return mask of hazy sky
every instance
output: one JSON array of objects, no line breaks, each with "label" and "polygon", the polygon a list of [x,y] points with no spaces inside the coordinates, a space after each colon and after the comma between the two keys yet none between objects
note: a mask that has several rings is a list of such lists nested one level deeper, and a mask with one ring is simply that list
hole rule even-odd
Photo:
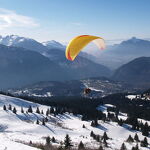
[{"label": "hazy sky", "polygon": [[3,35],[12,34],[16,34],[22,36],[33,38],[39,41],[45,41],[54,39],[54,40],[66,42],[76,35],[84,34],[88,34],[102,36],[107,40],[126,39],[130,38],[134,36],[141,38],[150,38],[150,0],[0,0],[0,34]]}]

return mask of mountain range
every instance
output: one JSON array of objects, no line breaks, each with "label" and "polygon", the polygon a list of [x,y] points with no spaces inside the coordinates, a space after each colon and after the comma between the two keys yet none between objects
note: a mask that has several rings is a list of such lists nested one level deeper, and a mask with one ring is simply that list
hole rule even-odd
[{"label": "mountain range", "polygon": [[123,65],[136,58],[145,56],[146,57],[150,56],[150,41],[136,38],[137,37],[134,37],[130,39],[122,42],[120,44],[116,44],[111,46],[106,47],[106,50],[102,51],[101,50],[101,54],[98,50],[96,54],[95,52],[95,57],[97,57],[93,60],[96,60],[97,63],[103,64],[108,67],[114,70]]},{"label": "mountain range", "polygon": [[[87,78],[104,76],[107,77],[111,77],[111,79],[130,84],[138,86],[144,86],[148,87],[150,85],[149,76],[149,57],[140,57],[143,56],[150,56],[150,41],[134,38],[128,40],[116,45],[110,47],[101,53],[97,53],[96,57],[86,53],[82,52],[73,62],[69,61],[65,58],[65,46],[58,42],[53,40],[41,43],[33,39],[22,37],[15,35],[10,35],[4,37],[0,36],[0,50],[1,56],[0,65],[1,73],[0,77],[1,83],[0,88],[10,88],[24,86],[38,82],[43,81],[54,81],[77,80]],[[99,58],[99,62],[103,64],[107,64],[106,62],[110,63],[113,67],[120,66],[119,68],[112,72],[105,66],[94,62]]]},{"label": "mountain range", "polygon": [[134,84],[132,85],[139,86],[145,88],[149,88],[150,86],[150,57],[139,57],[141,58],[137,58],[130,62],[122,66],[116,70],[112,77],[114,80],[123,81],[127,83]]},{"label": "mountain range", "polygon": [[[95,77],[99,76],[110,75],[110,70],[106,67],[102,65],[96,63],[81,56],[80,56],[73,62],[68,61],[65,57],[65,52],[60,49],[61,45],[56,42],[52,42],[50,43],[55,43],[53,47],[49,48],[38,42],[32,39],[21,37],[14,35],[4,37],[0,37],[0,44],[4,45],[0,45],[1,59],[1,68],[2,66],[1,72],[2,70],[1,77],[1,83],[0,88],[10,88],[27,85],[30,84],[37,82],[44,81],[52,81],[57,80],[55,81],[60,81],[85,78],[90,77]],[[58,44],[60,46],[55,46]]]},{"label": "mountain range", "polygon": [[[46,57],[45,57],[39,53],[34,51],[30,51],[20,47],[12,47],[8,46],[0,45],[0,88],[15,87],[22,86],[26,84],[29,84],[37,82],[43,80],[47,81],[48,80],[62,80],[67,79],[67,75],[64,69],[62,68],[57,64],[56,64],[52,61]],[[61,72],[62,76],[59,75],[59,72]]]}]

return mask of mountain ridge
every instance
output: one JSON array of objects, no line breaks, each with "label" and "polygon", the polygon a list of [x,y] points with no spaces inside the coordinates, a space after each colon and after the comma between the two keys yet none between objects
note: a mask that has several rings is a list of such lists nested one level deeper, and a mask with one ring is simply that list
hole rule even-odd
[{"label": "mountain ridge", "polygon": [[[32,84],[34,80],[34,82],[45,81],[58,81],[62,80],[79,79],[87,77],[93,77],[102,76],[105,74],[109,75],[109,69],[101,65],[99,65],[88,60],[86,58],[78,57],[76,61],[74,62],[70,62],[65,58],[63,51],[56,51],[54,50],[53,57],[55,53],[56,55],[56,59],[51,59],[42,55],[38,52],[25,49],[26,48],[19,47],[0,45],[0,61],[1,75],[0,73],[1,88],[12,87],[15,85],[20,86],[25,84],[29,84],[29,80]],[[34,76],[35,78],[32,77]]]},{"label": "mountain ridge", "polygon": [[122,66],[116,70],[112,77],[113,79],[117,80],[122,81],[133,84],[134,85],[145,86],[145,88],[149,86],[150,86],[150,77],[149,79],[150,73],[150,57],[141,57],[137,58]]},{"label": "mountain ridge", "polygon": [[137,38],[134,37],[130,39],[122,42],[120,44],[116,44],[108,47],[104,52],[103,50],[100,54],[98,51],[95,55],[97,64],[98,63],[103,64],[108,67],[113,69],[114,70],[118,68],[122,65],[123,65],[136,58],[146,56],[146,57],[149,56],[150,58],[150,41]]}]

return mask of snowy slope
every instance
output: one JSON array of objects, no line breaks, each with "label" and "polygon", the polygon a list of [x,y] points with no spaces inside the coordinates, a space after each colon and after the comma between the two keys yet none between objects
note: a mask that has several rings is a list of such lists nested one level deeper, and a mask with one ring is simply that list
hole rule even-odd
[{"label": "snowy slope", "polygon": [[8,46],[13,46],[17,44],[25,41],[26,40],[34,41],[32,39],[18,36],[19,35],[9,35],[2,37],[1,35],[0,38],[0,44],[2,44]]},{"label": "snowy slope", "polygon": [[[31,141],[34,142],[38,142],[45,143],[44,137],[49,135],[50,137],[54,136],[57,141],[56,145],[63,141],[66,134],[69,134],[73,142],[73,145],[76,146],[82,140],[86,147],[96,148],[99,147],[99,143],[94,140],[90,137],[90,132],[92,131],[96,134],[103,135],[104,131],[106,131],[108,135],[111,139],[107,141],[110,147],[106,149],[120,149],[121,145],[127,138],[130,133],[133,137],[135,134],[135,132],[129,130],[128,125],[120,126],[116,124],[118,123],[112,122],[105,122],[99,121],[100,126],[96,127],[91,127],[91,121],[82,121],[80,116],[75,116],[71,114],[66,113],[62,115],[57,115],[55,118],[52,114],[48,116],[49,121],[46,124],[46,126],[41,125],[41,121],[45,115],[39,114],[35,113],[36,107],[39,107],[39,109],[44,111],[44,114],[49,106],[40,105],[35,103],[28,102],[24,100],[12,97],[0,95],[0,145],[2,145],[0,148],[10,150],[14,149],[21,150],[32,150],[36,149],[25,145],[16,141],[27,142]],[[11,110],[3,111],[3,107],[4,103],[7,107],[10,103],[13,107],[15,106],[17,110],[17,114],[14,114]],[[23,107],[25,112],[31,104],[33,109],[33,113],[21,113],[21,107]],[[125,142],[126,145],[129,149],[137,143],[129,144]],[[142,141],[144,137],[143,137],[139,131],[137,134]],[[35,123],[38,118],[40,120],[40,124],[38,125]],[[111,105],[106,105],[102,107],[107,107]],[[86,128],[82,128],[83,124],[84,124]],[[142,147],[141,150],[145,150]],[[150,141],[150,137],[148,140]]]},{"label": "snowy slope", "polygon": [[61,44],[61,43],[58,42],[54,40],[50,40],[52,41],[48,41],[41,43],[48,48],[51,48],[49,49],[54,48],[58,48],[62,50],[65,50],[66,46]]}]

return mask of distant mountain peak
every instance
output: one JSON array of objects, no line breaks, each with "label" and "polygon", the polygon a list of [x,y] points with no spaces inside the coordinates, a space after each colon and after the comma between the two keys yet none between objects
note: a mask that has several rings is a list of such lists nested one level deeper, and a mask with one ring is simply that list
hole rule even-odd
[{"label": "distant mountain peak", "polygon": [[123,65],[114,72],[116,73],[114,73],[112,78],[115,80],[119,81],[123,81],[127,83],[129,83],[135,85],[143,86],[145,89],[148,85],[149,88],[150,82],[150,77],[149,79],[150,73],[150,57],[138,57],[140,58],[135,58],[135,59]]},{"label": "distant mountain peak", "polygon": [[12,38],[15,39],[19,37],[18,35],[8,35],[4,37],[8,38]]},{"label": "distant mountain peak", "polygon": [[49,48],[58,48],[65,49],[65,45],[62,44],[54,40],[50,40],[50,41],[43,42],[42,44],[45,46]]},{"label": "distant mountain peak", "polygon": [[17,35],[7,35],[5,36],[0,36],[0,44],[3,44],[7,46],[15,46],[17,44],[26,40],[27,41],[34,41],[34,40],[29,38],[23,37],[21,37]]},{"label": "distant mountain peak", "polygon": [[149,41],[135,37],[133,37],[127,40],[122,42],[121,44],[134,44],[142,42],[149,42]]},{"label": "distant mountain peak", "polygon": [[141,41],[143,39],[139,39],[135,37],[133,37],[127,41],[132,41],[134,43]]}]

